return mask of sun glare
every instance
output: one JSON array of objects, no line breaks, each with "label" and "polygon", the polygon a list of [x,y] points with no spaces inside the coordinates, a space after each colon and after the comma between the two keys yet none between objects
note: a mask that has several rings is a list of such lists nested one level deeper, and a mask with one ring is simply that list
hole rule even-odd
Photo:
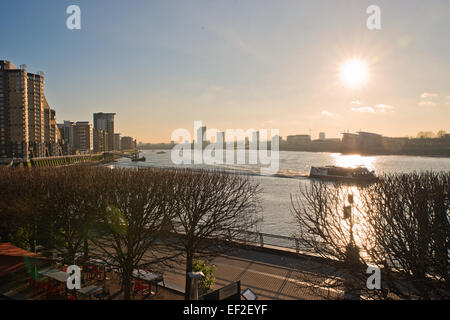
[{"label": "sun glare", "polygon": [[363,61],[359,59],[351,59],[346,61],[341,65],[340,70],[340,77],[342,82],[346,85],[351,88],[358,88],[363,86],[368,82],[369,72],[367,64]]}]

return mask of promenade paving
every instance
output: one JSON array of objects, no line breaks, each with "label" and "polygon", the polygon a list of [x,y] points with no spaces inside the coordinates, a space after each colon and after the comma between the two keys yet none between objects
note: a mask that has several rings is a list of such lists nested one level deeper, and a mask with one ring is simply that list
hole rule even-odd
[{"label": "promenade paving", "polygon": [[[324,288],[316,290],[312,290],[312,283],[318,283],[327,281],[327,275],[334,274],[335,269],[323,263],[302,258],[298,258],[271,253],[248,249],[236,249],[213,259],[211,263],[217,266],[215,273],[216,281],[215,289],[222,287],[235,281],[241,280],[241,289],[251,288],[257,294],[259,299],[275,300],[292,299],[321,299],[329,290]],[[185,277],[184,264],[179,264],[171,268],[166,270],[164,274],[165,282],[179,290],[184,290],[185,282]],[[334,291],[329,293],[334,296],[340,294],[340,292]]]}]

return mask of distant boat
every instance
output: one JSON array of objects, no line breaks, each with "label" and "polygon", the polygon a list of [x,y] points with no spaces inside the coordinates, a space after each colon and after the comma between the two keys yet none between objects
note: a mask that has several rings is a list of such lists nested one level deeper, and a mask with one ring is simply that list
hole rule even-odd
[{"label": "distant boat", "polygon": [[377,180],[377,178],[374,171],[370,171],[363,166],[359,166],[355,168],[349,168],[334,166],[325,166],[323,167],[311,167],[310,174],[309,176],[312,178],[316,178],[320,179],[331,180],[357,182],[373,182]]},{"label": "distant boat", "polygon": [[140,157],[139,158],[139,153],[134,154],[131,158],[131,160],[135,162],[138,161],[146,161],[146,158],[144,156]]}]

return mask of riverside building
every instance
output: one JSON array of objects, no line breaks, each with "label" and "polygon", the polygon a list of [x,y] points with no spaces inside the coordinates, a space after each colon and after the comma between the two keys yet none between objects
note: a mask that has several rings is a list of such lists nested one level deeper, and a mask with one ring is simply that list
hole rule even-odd
[{"label": "riverside building", "polygon": [[44,76],[42,72],[36,74],[28,72],[26,65],[21,65],[19,68],[9,61],[5,60],[0,60],[0,159],[9,161],[14,158],[21,158],[27,160],[33,157],[43,157],[56,155],[58,151],[56,136],[56,128],[55,111],[51,109],[45,97],[44,90]]}]

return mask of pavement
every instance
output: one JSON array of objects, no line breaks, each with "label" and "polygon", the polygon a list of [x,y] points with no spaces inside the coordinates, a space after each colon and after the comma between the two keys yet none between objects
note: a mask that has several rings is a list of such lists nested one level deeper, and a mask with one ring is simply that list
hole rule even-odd
[{"label": "pavement", "polygon": [[[335,297],[341,293],[337,290],[325,288],[330,275],[335,274],[335,268],[323,262],[303,257],[295,257],[277,254],[272,251],[266,252],[259,250],[237,248],[210,261],[210,263],[218,266],[214,274],[216,280],[214,290],[236,281],[241,280],[241,291],[250,288],[255,292],[259,299],[266,300],[278,300],[321,299],[325,295],[329,294]],[[185,280],[185,268],[184,264],[179,264],[165,270],[164,277],[167,287],[184,292]],[[319,285],[323,282],[323,287]]]}]

